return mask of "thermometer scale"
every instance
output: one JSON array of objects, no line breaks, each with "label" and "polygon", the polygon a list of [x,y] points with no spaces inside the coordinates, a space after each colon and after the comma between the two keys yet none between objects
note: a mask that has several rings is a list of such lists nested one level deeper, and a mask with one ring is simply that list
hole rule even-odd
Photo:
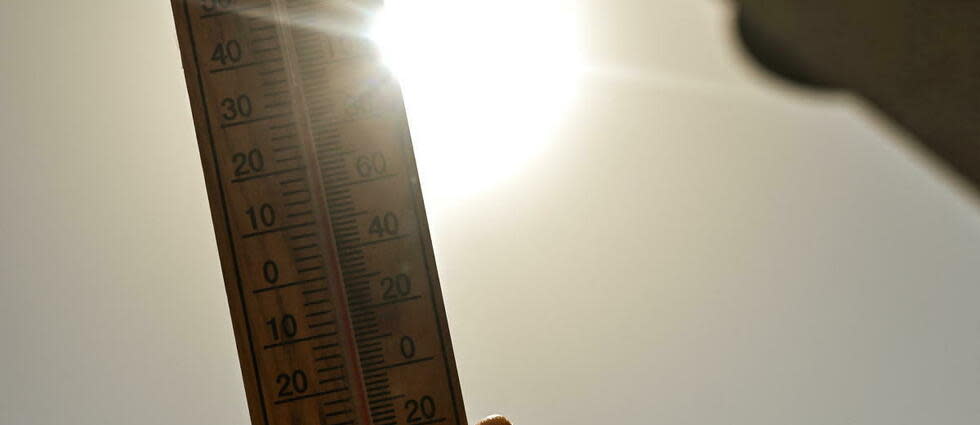
[{"label": "thermometer scale", "polygon": [[391,425],[466,424],[465,415],[404,107],[398,85],[380,60],[375,47],[363,38],[370,13],[381,6],[374,0],[171,0],[252,423],[256,425]]}]

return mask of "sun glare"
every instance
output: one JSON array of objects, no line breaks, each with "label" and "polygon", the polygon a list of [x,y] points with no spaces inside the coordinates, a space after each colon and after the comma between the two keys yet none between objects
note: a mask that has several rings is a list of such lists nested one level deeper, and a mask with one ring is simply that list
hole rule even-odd
[{"label": "sun glare", "polygon": [[554,130],[576,90],[581,67],[578,48],[574,2],[559,0],[388,0],[372,26],[372,37],[379,45],[385,61],[401,81],[411,122],[413,141],[427,198],[461,199],[514,175],[533,157],[542,153],[555,136]]}]

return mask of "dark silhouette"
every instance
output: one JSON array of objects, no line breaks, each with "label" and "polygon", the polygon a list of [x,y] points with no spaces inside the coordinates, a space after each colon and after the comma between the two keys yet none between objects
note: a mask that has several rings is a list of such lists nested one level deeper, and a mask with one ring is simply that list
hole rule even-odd
[{"label": "dark silhouette", "polygon": [[763,65],[785,78],[813,87],[850,90],[864,97],[918,138],[925,147],[951,166],[976,189],[980,189],[980,25],[980,0],[737,0],[739,8],[738,31],[749,52]]}]

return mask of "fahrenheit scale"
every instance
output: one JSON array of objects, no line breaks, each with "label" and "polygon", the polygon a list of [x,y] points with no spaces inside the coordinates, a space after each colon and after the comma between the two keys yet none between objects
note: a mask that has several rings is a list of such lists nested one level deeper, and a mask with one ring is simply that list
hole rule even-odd
[{"label": "fahrenheit scale", "polygon": [[381,5],[377,0],[172,0],[173,8],[252,423],[256,425],[390,425],[465,424],[465,416],[401,93],[371,44],[363,39],[368,16]]}]

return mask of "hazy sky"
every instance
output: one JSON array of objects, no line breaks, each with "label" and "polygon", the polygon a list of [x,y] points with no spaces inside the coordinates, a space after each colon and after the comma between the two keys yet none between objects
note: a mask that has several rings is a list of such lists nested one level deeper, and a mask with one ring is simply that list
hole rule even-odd
[{"label": "hazy sky", "polygon": [[[491,413],[506,413],[519,425],[576,424],[679,425],[980,424],[980,207],[912,149],[905,137],[846,96],[813,95],[770,81],[749,65],[732,42],[725,2],[681,0],[459,1],[441,13],[426,13],[414,49],[427,60],[406,64],[405,86],[467,411],[472,419]],[[0,298],[0,425],[219,425],[249,422],[168,1],[58,1],[5,0],[0,3]]]}]

